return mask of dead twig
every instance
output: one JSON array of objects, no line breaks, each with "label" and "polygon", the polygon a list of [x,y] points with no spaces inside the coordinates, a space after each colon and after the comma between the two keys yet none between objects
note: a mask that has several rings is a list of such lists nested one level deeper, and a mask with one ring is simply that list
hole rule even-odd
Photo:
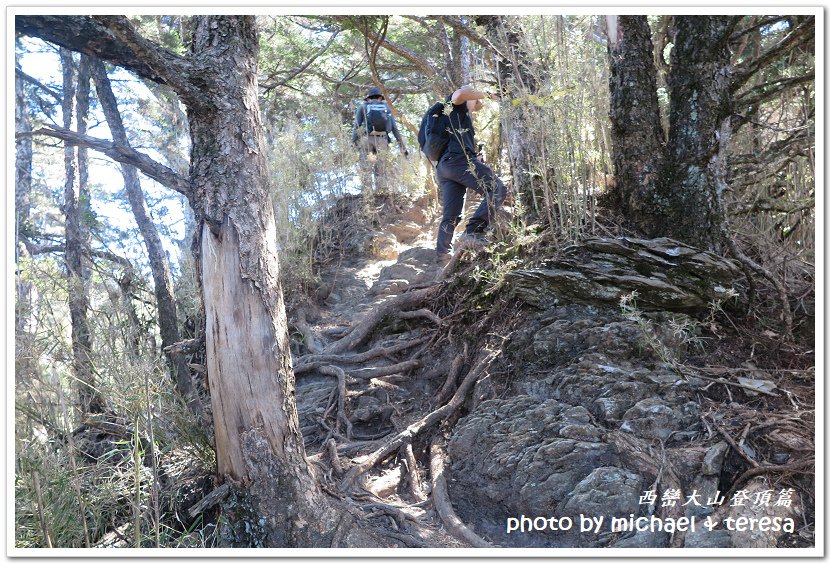
[{"label": "dead twig", "polygon": [[755,469],[759,466],[758,462],[750,457],[742,447],[738,445],[729,433],[722,428],[712,419],[712,423],[715,428],[724,438],[731,447]]},{"label": "dead twig", "polygon": [[697,371],[693,371],[692,376],[698,378],[715,383],[719,383],[730,386],[739,387],[753,392],[775,397],[779,396],[771,391],[767,391],[763,389],[742,384],[738,382],[734,382],[721,378],[714,378],[703,375]]},{"label": "dead twig", "polygon": [[430,464],[432,488],[432,496],[433,504],[448,532],[456,538],[475,547],[493,547],[493,545],[479,536],[468,527],[464,523],[457,515],[452,506],[447,489],[444,471],[445,454],[439,443],[435,440],[430,447]]},{"label": "dead twig", "polygon": [[191,517],[195,517],[199,514],[221,502],[230,492],[230,483],[225,483],[215,489],[188,510],[188,513]]},{"label": "dead twig", "polygon": [[768,270],[750,258],[739,249],[733,238],[729,234],[728,230],[724,229],[724,237],[728,248],[732,255],[743,265],[769,281],[775,288],[779,296],[781,307],[781,312],[785,327],[785,332],[784,336],[786,341],[792,341],[793,337],[793,318],[788,296],[787,290],[782,281]]}]

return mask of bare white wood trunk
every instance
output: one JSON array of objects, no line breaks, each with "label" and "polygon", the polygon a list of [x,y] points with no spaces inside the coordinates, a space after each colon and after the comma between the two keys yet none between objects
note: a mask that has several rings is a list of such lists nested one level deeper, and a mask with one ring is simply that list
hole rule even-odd
[{"label": "bare white wood trunk", "polygon": [[[288,408],[285,395],[293,386],[293,375],[288,348],[285,314],[282,303],[272,304],[270,312],[263,300],[263,294],[251,280],[243,279],[240,258],[240,246],[236,227],[228,218],[214,234],[207,225],[203,225],[201,241],[202,275],[206,322],[207,364],[215,424],[218,472],[242,480],[246,475],[240,440],[241,432],[256,427],[260,427],[275,455],[282,458],[291,457],[304,458],[298,428],[296,408]],[[266,264],[277,261],[275,251],[273,257],[261,257]]]}]

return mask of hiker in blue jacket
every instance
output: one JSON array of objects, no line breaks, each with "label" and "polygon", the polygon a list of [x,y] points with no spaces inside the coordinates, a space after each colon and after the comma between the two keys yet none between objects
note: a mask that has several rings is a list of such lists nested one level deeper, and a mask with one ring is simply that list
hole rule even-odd
[{"label": "hiker in blue jacket", "polygon": [[450,115],[450,132],[448,145],[437,165],[436,173],[442,189],[443,213],[437,236],[436,262],[443,266],[449,262],[454,230],[461,218],[467,187],[483,196],[481,203],[466,225],[465,231],[459,238],[459,242],[471,246],[484,246],[487,242],[484,233],[490,222],[491,214],[501,207],[507,196],[507,188],[490,167],[479,159],[471,113],[483,108],[483,101],[488,95],[465,85],[451,95],[452,109]]},{"label": "hiker in blue jacket", "polygon": [[393,134],[401,149],[401,153],[408,157],[409,153],[398,127],[379,87],[371,87],[367,92],[364,102],[357,108],[352,133],[352,143],[359,148],[361,177],[364,189],[371,190],[373,175],[375,190],[383,190],[386,186],[386,171],[389,146],[390,142],[389,133]]}]

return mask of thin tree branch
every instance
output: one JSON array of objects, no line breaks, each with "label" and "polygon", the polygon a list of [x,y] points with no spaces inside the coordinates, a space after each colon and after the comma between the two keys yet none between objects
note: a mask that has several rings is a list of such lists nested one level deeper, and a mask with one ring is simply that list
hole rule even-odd
[{"label": "thin tree branch", "polygon": [[[379,44],[387,50],[411,62],[425,75],[431,77],[438,77],[439,75],[435,67],[428,61],[413,51],[383,37]],[[360,25],[356,23],[353,16],[347,16],[337,15],[333,17],[334,21],[356,28],[362,33],[364,32]],[[372,41],[376,41],[380,38],[378,34],[369,30],[364,31],[369,34],[367,38]]]},{"label": "thin tree branch", "polygon": [[468,25],[464,24],[459,17],[445,15],[440,15],[435,18],[441,22],[451,27],[456,31],[466,36],[471,40],[483,47],[491,51],[504,61],[510,61],[509,57],[503,53],[488,39],[480,34]]},{"label": "thin tree branch", "polygon": [[155,161],[148,156],[129,147],[117,146],[112,142],[102,139],[80,134],[63,128],[41,128],[32,132],[18,133],[17,137],[28,135],[43,135],[60,139],[67,143],[93,149],[106,155],[117,162],[130,164],[161,184],[188,197],[192,196],[192,190],[188,181],[169,168]]},{"label": "thin tree branch", "polygon": [[[787,89],[805,83],[810,82],[815,80],[815,74],[812,72],[802,76],[784,78],[757,86],[734,100],[733,107],[738,111],[744,108],[755,106],[769,99]],[[753,96],[753,92],[761,92]]]},{"label": "thin tree branch", "polygon": [[788,16],[772,16],[757,22],[744,29],[739,30],[733,34],[730,40],[734,42],[743,36],[755,30],[786,20]]},{"label": "thin tree branch", "polygon": [[299,67],[290,72],[288,76],[272,83],[262,83],[261,85],[264,89],[266,93],[273,89],[285,86],[288,82],[296,77],[306,70],[314,61],[327,51],[339,34],[339,31],[334,31],[325,46],[324,46],[305,63]]},{"label": "thin tree branch", "polygon": [[16,68],[15,71],[17,76],[39,88],[41,90],[53,97],[59,104],[62,100],[62,95],[56,91],[50,88],[31,76],[26,73],[19,68]]},{"label": "thin tree branch", "polygon": [[[380,32],[378,34],[374,34],[369,30],[367,22],[363,25],[364,42],[373,81],[380,90],[387,101],[387,105],[395,118],[402,122],[413,134],[416,138],[419,130],[412,124],[395,108],[393,103],[385,86],[380,79],[376,63],[377,53],[382,42],[385,40],[388,27],[388,17],[383,20]],[[370,35],[375,35],[377,39],[373,39],[370,46]]]},{"label": "thin tree branch", "polygon": [[814,21],[813,23],[802,24],[794,29],[778,43],[763,53],[758,57],[738,66],[735,70],[734,76],[731,88],[734,93],[741,87],[758,71],[775,59],[785,54],[807,42],[813,39],[815,35]]},{"label": "thin tree branch", "polygon": [[[27,251],[33,256],[54,253],[61,253],[65,252],[65,244],[43,245],[38,245],[24,235],[20,235],[20,239],[26,247]],[[109,261],[120,265],[131,271],[134,270],[132,263],[126,258],[105,250],[88,249],[89,255],[95,257]]]}]

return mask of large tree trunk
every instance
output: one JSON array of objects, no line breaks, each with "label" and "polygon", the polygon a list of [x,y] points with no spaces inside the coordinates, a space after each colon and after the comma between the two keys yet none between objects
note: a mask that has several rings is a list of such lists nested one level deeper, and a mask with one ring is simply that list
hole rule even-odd
[{"label": "large tree trunk", "polygon": [[613,144],[612,153],[616,183],[610,195],[611,203],[644,232],[649,234],[655,231],[655,222],[660,220],[660,202],[655,198],[661,167],[664,144],[656,86],[656,72],[653,60],[651,34],[646,16],[608,16],[608,48],[610,64],[610,115]]},{"label": "large tree trunk", "polygon": [[37,289],[29,276],[23,277],[21,261],[27,263],[31,256],[20,236],[30,228],[33,150],[31,136],[24,135],[32,130],[31,119],[26,98],[23,78],[15,75],[15,132],[24,134],[16,139],[15,168],[15,280],[16,284],[15,317],[15,382],[28,381],[33,375],[37,363],[33,359],[33,345],[37,328],[35,311],[38,299]]},{"label": "large tree trunk", "polygon": [[[203,299],[208,380],[213,408],[218,472],[246,486],[250,518],[245,518],[240,502],[235,503],[230,543],[248,545],[253,527],[264,547],[286,547],[377,545],[377,538],[361,530],[350,513],[324,496],[309,466],[299,428],[285,312],[278,270],[276,228],[269,196],[257,87],[258,40],[254,16],[196,16],[190,56],[180,57],[146,41],[122,16],[75,17],[17,16],[18,29],[84,51],[123,66],[147,78],[172,85],[187,107],[192,143],[189,183],[169,178],[190,199],[198,225],[196,245]],[[159,168],[143,160],[140,165],[155,170]]]},{"label": "large tree trunk", "polygon": [[[192,55],[205,63],[206,88],[214,104],[207,108],[188,110],[192,140],[191,172],[196,218],[200,226],[199,257],[206,326],[205,330],[208,376],[214,418],[218,471],[236,480],[252,483],[253,503],[259,514],[269,515],[266,526],[269,546],[327,546],[342,515],[333,510],[310,471],[299,427],[285,311],[278,268],[276,227],[270,199],[258,100],[257,71],[258,41],[254,17],[199,17],[194,33]],[[221,46],[221,57],[216,54],[217,44]]]},{"label": "large tree trunk", "polygon": [[674,44],[671,57],[671,68],[668,81],[670,90],[670,133],[660,199],[667,203],[655,234],[671,236],[700,247],[717,251],[722,250],[721,228],[723,220],[722,193],[725,188],[726,165],[725,156],[731,132],[730,122],[731,104],[730,88],[731,82],[730,54],[728,40],[736,19],[729,16],[675,16],[674,21]]},{"label": "large tree trunk", "polygon": [[[137,170],[128,164],[122,164],[121,169],[128,200],[146,247],[154,283],[154,289],[157,305],[159,329],[163,349],[180,341],[172,276],[166,254],[156,227],[152,219],[144,197]],[[92,75],[96,85],[97,93],[115,144],[121,147],[129,147],[130,145],[104,65],[99,59],[93,59],[92,64]],[[187,363],[182,355],[174,354],[168,357],[175,387],[196,414],[201,414],[201,407],[194,390]]]},{"label": "large tree trunk", "polygon": [[[73,368],[78,384],[79,405],[83,413],[103,412],[103,401],[97,389],[91,362],[92,339],[88,319],[88,280],[87,269],[84,263],[88,238],[83,220],[83,208],[89,206],[89,197],[83,198],[81,186],[86,183],[86,165],[79,166],[76,173],[76,150],[68,143],[64,150],[65,179],[64,200],[65,226],[65,256],[67,271],[69,306],[72,334]],[[66,130],[71,128],[75,97],[75,74],[72,53],[62,48],[60,55],[63,67],[63,123]],[[85,128],[86,115],[82,105],[77,114],[79,118],[78,129]],[[79,77],[78,100],[82,100],[85,92],[88,101],[88,84],[85,90],[81,85],[84,77]],[[86,73],[87,84],[89,78]]]},{"label": "large tree trunk", "polygon": [[[22,258],[28,258],[28,252],[26,246],[20,242],[19,235],[29,228],[32,181],[32,162],[33,154],[31,137],[25,134],[32,130],[31,121],[25,96],[24,81],[20,76],[15,75],[15,132],[24,134],[16,138],[15,167],[15,225],[16,263]],[[36,290],[30,282],[23,280],[18,269],[16,276],[16,291],[15,324],[16,334],[25,338],[34,331],[33,303],[36,298]]]}]

